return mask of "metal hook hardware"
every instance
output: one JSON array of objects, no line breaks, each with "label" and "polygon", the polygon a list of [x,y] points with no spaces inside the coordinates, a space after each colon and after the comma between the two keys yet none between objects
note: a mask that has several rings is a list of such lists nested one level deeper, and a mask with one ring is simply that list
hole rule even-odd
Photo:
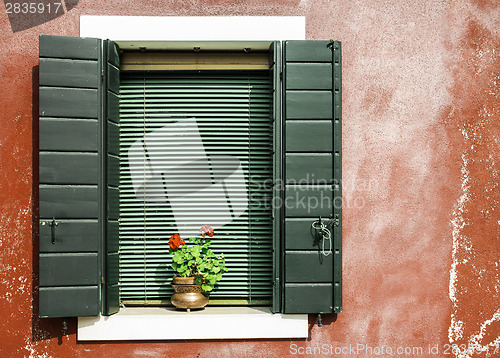
[{"label": "metal hook hardware", "polygon": [[[319,241],[321,241],[322,248],[321,251],[324,257],[325,256],[329,256],[332,252],[332,241],[331,232],[327,227],[321,220],[321,215],[318,220],[312,223],[312,228],[316,231],[316,235],[319,236]],[[325,248],[328,243],[328,249]]]},{"label": "metal hook hardware", "polygon": [[58,224],[55,220],[55,218],[53,218],[51,222],[49,224],[51,227],[51,243],[54,244],[55,244],[55,228]]}]

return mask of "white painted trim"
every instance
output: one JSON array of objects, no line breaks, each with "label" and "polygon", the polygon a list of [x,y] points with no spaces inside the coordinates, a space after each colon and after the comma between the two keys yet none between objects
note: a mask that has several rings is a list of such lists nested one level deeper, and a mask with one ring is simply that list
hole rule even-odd
[{"label": "white painted trim", "polygon": [[[149,49],[191,49],[196,46],[206,49],[268,49],[273,40],[305,40],[305,16],[265,16],[191,17],[119,16],[80,16],[80,36],[114,40],[123,49],[145,47]],[[78,317],[78,341],[200,339],[239,339],[308,338],[308,314],[296,315],[272,314],[268,308],[234,307],[209,307],[202,311],[182,312],[169,308],[127,308],[112,316]]]},{"label": "white painted trim", "polygon": [[171,308],[127,308],[112,316],[78,317],[77,341],[149,340],[220,339],[259,339],[282,338],[308,338],[308,314],[287,315],[283,314],[272,314],[268,308],[242,307],[208,307],[200,311],[193,311],[189,313]]},{"label": "white painted trim", "polygon": [[305,40],[305,16],[194,16],[190,17],[179,16],[80,16],[80,37],[94,37],[118,41],[264,41],[287,40]]}]

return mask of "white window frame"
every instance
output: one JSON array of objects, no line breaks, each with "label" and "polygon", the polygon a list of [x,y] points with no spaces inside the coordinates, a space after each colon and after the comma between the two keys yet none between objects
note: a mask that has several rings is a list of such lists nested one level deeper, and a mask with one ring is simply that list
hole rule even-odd
[{"label": "white window frame", "polygon": [[[208,307],[201,311],[182,312],[169,307],[160,308],[150,307],[123,308],[116,314],[109,316],[79,317],[77,338],[80,341],[129,340],[220,339],[308,338],[308,314],[273,314],[267,307]],[[143,47],[150,49],[190,49],[197,47],[214,50],[222,49],[226,50],[247,48],[260,49],[268,49],[272,41],[305,39],[305,16],[268,16],[184,17],[128,16],[80,16],[80,36],[113,40],[122,49],[136,49]]]}]

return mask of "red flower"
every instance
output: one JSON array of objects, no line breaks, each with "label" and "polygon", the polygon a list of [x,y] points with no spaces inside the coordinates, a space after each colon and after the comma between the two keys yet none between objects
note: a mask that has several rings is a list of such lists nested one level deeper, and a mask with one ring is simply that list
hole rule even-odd
[{"label": "red flower", "polygon": [[171,236],[168,243],[169,243],[170,248],[174,250],[178,249],[179,247],[185,245],[185,241],[181,239],[180,235],[179,234],[175,234]]},{"label": "red flower", "polygon": [[202,237],[205,237],[205,235],[208,235],[209,237],[213,237],[214,233],[214,231],[210,225],[202,225],[199,231],[200,232]]}]

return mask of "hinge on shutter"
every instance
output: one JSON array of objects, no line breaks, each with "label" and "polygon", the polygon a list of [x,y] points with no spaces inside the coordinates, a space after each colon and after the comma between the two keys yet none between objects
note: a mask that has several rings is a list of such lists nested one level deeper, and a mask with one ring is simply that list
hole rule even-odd
[{"label": "hinge on shutter", "polygon": [[284,73],[280,72],[279,77],[282,82],[283,79],[283,74]]},{"label": "hinge on shutter", "polygon": [[101,277],[101,283],[104,284],[105,284],[105,280],[104,277]]},{"label": "hinge on shutter", "polygon": [[340,219],[338,214],[335,214],[334,218],[333,215],[330,215],[330,222],[331,226],[339,226],[340,224]]}]

